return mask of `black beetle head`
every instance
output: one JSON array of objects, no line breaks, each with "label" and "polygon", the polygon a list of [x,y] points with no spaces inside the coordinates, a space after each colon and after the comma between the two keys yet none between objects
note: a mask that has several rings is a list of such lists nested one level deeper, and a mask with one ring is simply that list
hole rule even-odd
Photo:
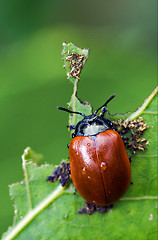
[{"label": "black beetle head", "polygon": [[112,128],[112,122],[110,120],[103,117],[99,116],[93,114],[86,117],[81,121],[80,120],[76,126],[75,131],[73,136],[94,136],[101,132],[105,131]]},{"label": "black beetle head", "polygon": [[[112,95],[108,100],[91,115],[85,116],[85,114],[79,112],[75,112],[67,109],[66,108],[58,107],[59,110],[62,110],[71,113],[78,114],[82,116],[83,116],[83,120],[79,121],[76,126],[75,128],[75,132],[73,133],[73,137],[78,136],[94,136],[101,132],[105,131],[112,128],[112,123],[109,119],[105,118],[104,117],[105,112],[107,111],[106,107],[109,102],[116,96],[114,95]],[[101,114],[97,114],[100,109],[102,109]]]}]

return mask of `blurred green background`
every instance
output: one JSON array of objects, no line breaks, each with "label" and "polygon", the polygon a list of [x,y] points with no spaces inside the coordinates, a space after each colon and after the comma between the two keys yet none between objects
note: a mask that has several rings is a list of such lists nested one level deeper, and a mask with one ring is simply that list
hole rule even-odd
[{"label": "blurred green background", "polygon": [[83,100],[89,101],[96,108],[103,104],[108,97],[115,93],[117,97],[109,105],[110,113],[134,111],[154,89],[156,84],[156,0],[113,0],[109,1],[105,0],[92,1],[88,0],[73,1],[49,0],[0,0],[0,7],[0,191],[1,195],[0,202],[0,236],[13,221],[13,209],[8,190],[8,185],[24,179],[21,167],[21,155],[25,147],[30,146],[37,152],[42,153],[46,162],[57,164],[64,158],[68,157],[67,143],[71,140],[66,128],[68,115],[57,111],[56,105],[66,107],[72,92],[72,85],[67,80],[61,57],[62,41],[71,42],[81,47],[90,48],[89,59],[81,75],[81,80],[79,84],[78,96]]}]

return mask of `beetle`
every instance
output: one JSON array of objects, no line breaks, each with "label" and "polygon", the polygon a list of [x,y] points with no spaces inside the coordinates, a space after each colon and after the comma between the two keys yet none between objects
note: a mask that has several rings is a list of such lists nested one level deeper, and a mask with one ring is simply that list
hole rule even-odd
[{"label": "beetle", "polygon": [[[59,110],[67,111],[67,112],[75,114],[80,114],[83,118],[83,120],[79,121],[76,126],[68,126],[76,131],[72,135],[72,139],[69,145],[69,154],[71,174],[72,180],[75,187],[80,195],[88,202],[95,205],[104,207],[112,204],[119,200],[124,194],[128,188],[130,184],[131,174],[131,168],[129,159],[122,139],[118,132],[113,129],[113,125],[112,121],[104,117],[104,115],[107,111],[107,105],[116,95],[112,95],[108,100],[91,115],[85,116],[85,114],[79,112],[75,112],[61,107],[58,107]],[[100,114],[98,114],[98,110],[102,110]]]}]

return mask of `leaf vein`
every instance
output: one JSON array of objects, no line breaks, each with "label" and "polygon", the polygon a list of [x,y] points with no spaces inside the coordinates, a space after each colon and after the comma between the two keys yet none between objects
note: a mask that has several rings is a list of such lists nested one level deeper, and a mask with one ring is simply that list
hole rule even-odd
[{"label": "leaf vein", "polygon": [[26,189],[29,205],[29,210],[33,209],[32,208],[32,202],[31,198],[30,189],[28,175],[26,166],[27,160],[26,162],[25,156],[29,153],[27,152],[31,149],[29,148],[30,147],[26,148],[23,155],[22,156],[22,165],[24,173],[25,181],[26,185]]}]

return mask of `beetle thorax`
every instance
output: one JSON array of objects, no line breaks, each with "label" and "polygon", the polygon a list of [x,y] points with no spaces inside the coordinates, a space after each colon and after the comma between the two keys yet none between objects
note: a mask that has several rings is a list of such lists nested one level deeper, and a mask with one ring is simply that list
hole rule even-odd
[{"label": "beetle thorax", "polygon": [[96,135],[101,132],[102,132],[111,128],[111,121],[107,119],[97,116],[89,115],[91,116],[86,117],[81,121],[77,124],[75,131],[75,136],[92,136]]},{"label": "beetle thorax", "polygon": [[94,122],[95,123],[89,124],[87,125],[84,130],[84,136],[95,135],[103,131],[105,131],[105,127],[102,125],[98,125]]}]

